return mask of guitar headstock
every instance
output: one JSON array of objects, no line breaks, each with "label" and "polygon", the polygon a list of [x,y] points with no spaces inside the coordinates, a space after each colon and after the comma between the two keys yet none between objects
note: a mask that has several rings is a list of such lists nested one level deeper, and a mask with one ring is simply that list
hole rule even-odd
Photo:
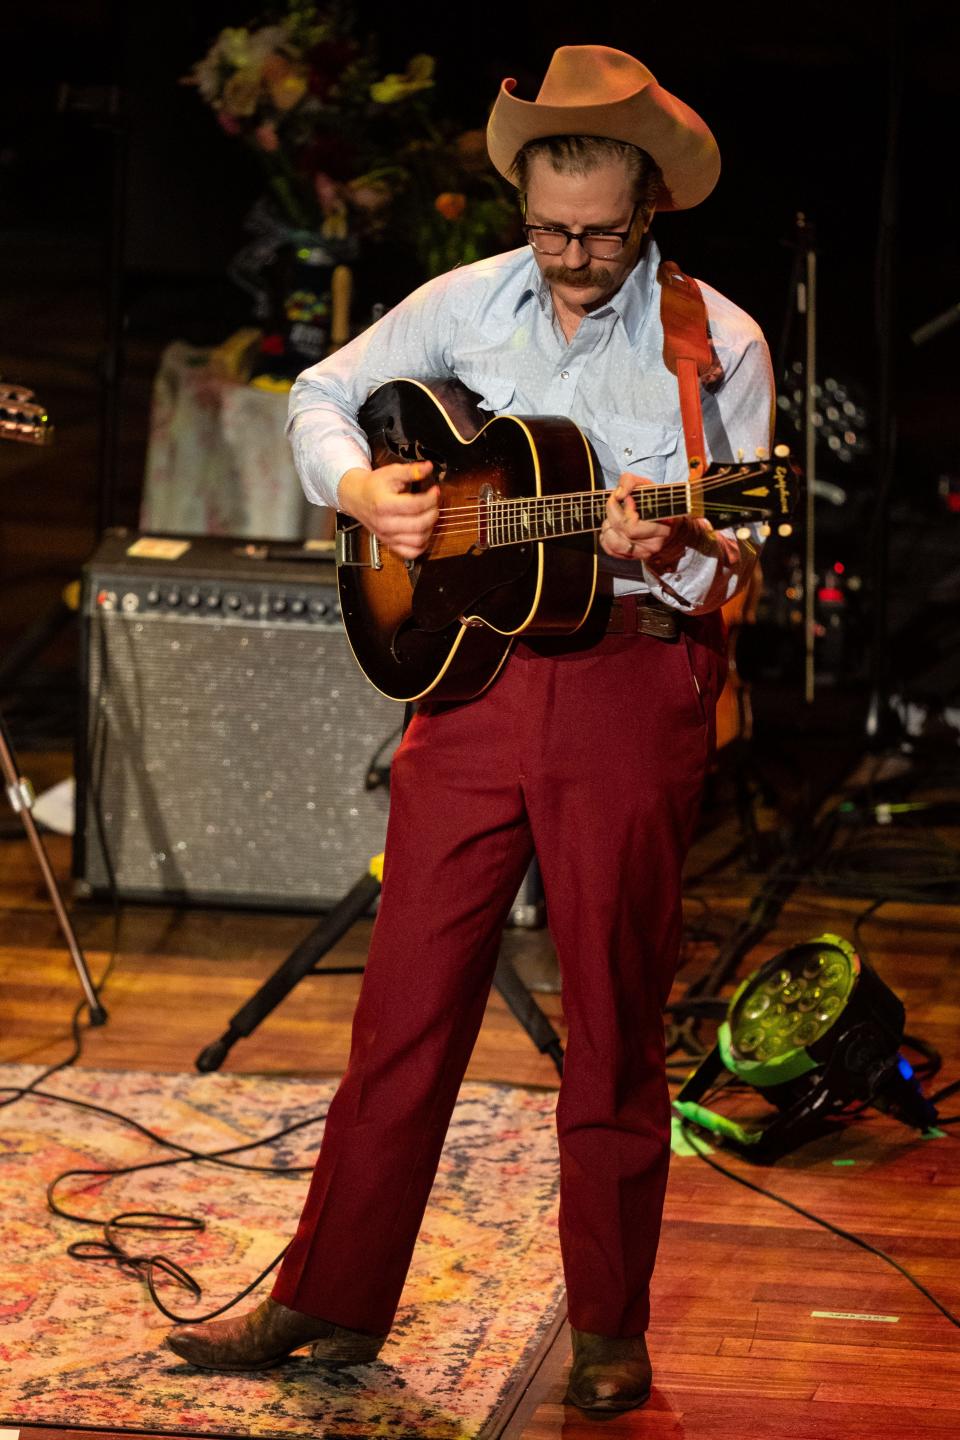
[{"label": "guitar headstock", "polygon": [[801,472],[791,457],[789,447],[778,443],[769,459],[743,463],[714,462],[703,477],[692,486],[696,501],[696,513],[704,515],[714,527],[719,529],[759,521],[770,531],[784,535],[791,533],[793,516],[802,490]]},{"label": "guitar headstock", "polygon": [[54,439],[54,431],[45,408],[34,401],[34,392],[24,387],[0,380],[0,439],[10,440],[39,445],[49,444]]}]

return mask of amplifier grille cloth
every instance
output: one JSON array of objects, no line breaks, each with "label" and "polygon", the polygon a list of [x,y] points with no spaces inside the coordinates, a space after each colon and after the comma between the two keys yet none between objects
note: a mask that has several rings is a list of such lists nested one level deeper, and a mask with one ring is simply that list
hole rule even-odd
[{"label": "amplifier grille cloth", "polygon": [[[387,762],[402,720],[402,706],[383,697],[365,680],[351,654],[341,624],[276,626],[196,617],[101,614],[92,620],[89,654],[89,739],[105,726],[99,787],[106,834],[120,893],[142,897],[155,893],[223,903],[330,907],[366,872],[370,858],[385,846],[388,788],[365,790],[371,758],[384,746]],[[96,890],[107,888],[108,877],[91,803],[86,806],[86,882]]]}]

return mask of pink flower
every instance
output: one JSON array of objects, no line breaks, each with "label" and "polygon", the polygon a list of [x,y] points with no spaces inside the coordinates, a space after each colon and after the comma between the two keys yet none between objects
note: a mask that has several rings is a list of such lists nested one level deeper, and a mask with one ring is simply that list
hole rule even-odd
[{"label": "pink flower", "polygon": [[315,192],[319,203],[325,215],[335,214],[344,206],[338,187],[328,174],[321,172],[316,172],[313,178]]},{"label": "pink flower", "polygon": [[276,153],[279,148],[279,140],[276,129],[273,123],[269,121],[265,121],[257,127],[254,133],[257,144],[265,153]]}]

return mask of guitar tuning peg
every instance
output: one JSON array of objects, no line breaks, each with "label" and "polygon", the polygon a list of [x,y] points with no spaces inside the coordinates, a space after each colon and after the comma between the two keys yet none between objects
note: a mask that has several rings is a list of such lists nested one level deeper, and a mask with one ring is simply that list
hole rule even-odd
[{"label": "guitar tuning peg", "polygon": [[774,451],[774,456],[780,459],[785,459],[789,458],[790,452],[790,447],[782,443],[775,446]]},{"label": "guitar tuning peg", "polygon": [[760,535],[765,539],[769,537],[771,533],[771,528],[768,522],[763,522],[759,528]]},{"label": "guitar tuning peg", "polygon": [[747,540],[752,538],[752,533],[749,527],[745,526],[740,526],[736,531],[737,538],[741,540]]},{"label": "guitar tuning peg", "polygon": [[778,526],[777,531],[778,536],[785,538],[793,534],[793,526],[788,523],[783,523]]}]

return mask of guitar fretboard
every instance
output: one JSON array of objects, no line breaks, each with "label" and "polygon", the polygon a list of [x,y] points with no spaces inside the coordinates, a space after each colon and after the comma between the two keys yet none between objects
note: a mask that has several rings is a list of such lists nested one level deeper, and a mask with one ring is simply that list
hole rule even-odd
[{"label": "guitar fretboard", "polygon": [[[595,532],[602,527],[610,491],[598,490],[579,493],[489,501],[482,511],[485,544],[489,546],[503,546],[561,536]],[[656,520],[689,513],[691,506],[690,485],[683,483],[642,486],[632,493],[640,519]]]}]

